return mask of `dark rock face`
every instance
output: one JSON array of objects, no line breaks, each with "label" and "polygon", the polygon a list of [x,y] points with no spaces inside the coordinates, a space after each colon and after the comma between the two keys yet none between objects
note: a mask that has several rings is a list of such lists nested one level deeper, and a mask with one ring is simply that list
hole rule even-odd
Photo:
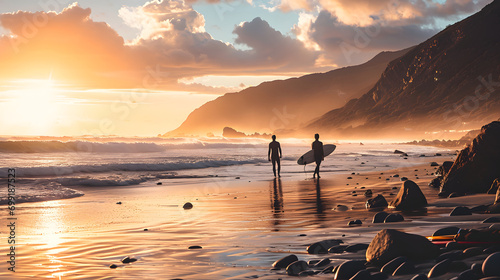
[{"label": "dark rock face", "polygon": [[425,237],[417,235],[405,233],[391,229],[383,229],[374,238],[367,249],[366,258],[368,262],[376,264],[385,264],[391,260],[398,257],[403,256],[409,259],[420,260],[434,258],[439,255],[439,247],[433,244]]},{"label": "dark rock face", "polygon": [[452,166],[454,162],[452,161],[446,161],[437,169],[436,174],[439,176],[444,176],[448,173]]},{"label": "dark rock face", "polygon": [[446,196],[452,192],[465,193],[484,193],[488,191],[495,179],[500,177],[500,170],[499,166],[500,158],[500,121],[495,121],[482,127],[481,132],[473,141],[471,145],[461,151],[447,175],[445,176],[441,185],[440,196]]},{"label": "dark rock face", "polygon": [[369,209],[384,208],[388,206],[388,205],[387,201],[383,195],[380,194],[375,197],[376,198],[368,199],[366,203],[366,208]]},{"label": "dark rock face", "polygon": [[397,210],[404,211],[408,211],[417,210],[427,206],[427,201],[424,195],[417,184],[410,180],[406,180],[403,184],[398,193],[396,197],[389,205]]}]

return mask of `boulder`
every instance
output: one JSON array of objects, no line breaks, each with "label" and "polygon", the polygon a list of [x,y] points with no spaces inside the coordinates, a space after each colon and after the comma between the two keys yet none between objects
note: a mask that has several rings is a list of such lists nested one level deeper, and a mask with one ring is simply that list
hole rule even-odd
[{"label": "boulder", "polygon": [[397,213],[394,213],[390,214],[385,218],[384,223],[386,223],[399,222],[404,221],[404,217],[401,214]]},{"label": "boulder", "polygon": [[393,273],[392,275],[394,276],[403,275],[407,275],[415,272],[416,269],[412,262],[405,262],[399,266]]},{"label": "boulder", "polygon": [[453,226],[448,227],[442,228],[434,232],[432,236],[436,236],[451,235],[456,235],[460,230],[460,228]]},{"label": "boulder", "polygon": [[366,209],[371,209],[384,208],[388,206],[388,205],[387,201],[383,195],[380,194],[375,197],[367,200],[365,205],[366,207]]},{"label": "boulder", "polygon": [[410,180],[406,180],[402,185],[395,199],[390,203],[390,207],[400,211],[411,211],[420,209],[427,206],[427,201],[424,195],[417,184]]},{"label": "boulder", "polygon": [[450,214],[450,216],[457,216],[472,215],[472,212],[468,207],[464,206],[458,206],[454,208]]},{"label": "boulder", "polygon": [[490,187],[490,188],[487,193],[490,194],[496,194],[498,190],[500,185],[500,181],[498,177],[497,179],[495,179]]},{"label": "boulder", "polygon": [[407,261],[407,258],[405,257],[397,257],[387,263],[382,267],[380,271],[389,275],[392,275],[394,272],[399,266]]},{"label": "boulder", "polygon": [[428,274],[428,278],[432,278],[440,276],[445,274],[451,271],[452,266],[452,262],[450,259],[446,259],[438,263],[432,267]]},{"label": "boulder", "polygon": [[500,162],[500,121],[495,121],[482,127],[481,131],[471,144],[460,152],[453,165],[443,180],[440,191],[440,196],[448,196],[451,192],[464,193],[484,193],[488,191],[492,183],[495,179],[500,177],[500,169],[497,164]]},{"label": "boulder", "polygon": [[402,232],[392,229],[383,229],[374,237],[369,246],[366,253],[366,258],[368,262],[382,265],[397,257],[403,256],[409,259],[418,260],[432,259],[439,255],[440,250],[438,246],[433,244],[426,238],[422,236]]}]

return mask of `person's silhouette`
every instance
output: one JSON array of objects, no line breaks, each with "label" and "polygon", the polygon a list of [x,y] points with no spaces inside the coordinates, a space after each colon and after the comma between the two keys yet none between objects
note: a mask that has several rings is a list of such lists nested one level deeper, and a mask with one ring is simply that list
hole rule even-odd
[{"label": "person's silhouette", "polygon": [[320,140],[319,142],[319,134],[315,134],[315,140],[312,144],[312,148],[314,152],[314,156],[316,164],[316,167],[313,176],[314,179],[317,173],[318,177],[319,179],[320,177],[319,173],[321,161],[325,160],[324,159],[324,155],[323,144]]},{"label": "person's silhouette", "polygon": [[272,161],[273,169],[274,176],[276,177],[276,163],[278,167],[278,177],[280,177],[280,159],[282,156],[282,152],[281,148],[280,143],[276,141],[276,136],[272,134],[272,139],[273,141],[269,144],[268,155],[268,161]]}]

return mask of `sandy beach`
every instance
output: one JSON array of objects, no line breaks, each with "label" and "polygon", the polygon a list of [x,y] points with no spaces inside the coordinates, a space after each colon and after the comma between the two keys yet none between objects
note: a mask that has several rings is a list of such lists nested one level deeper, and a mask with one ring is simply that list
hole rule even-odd
[{"label": "sandy beach", "polygon": [[[346,244],[369,243],[380,229],[389,228],[422,235],[430,235],[437,229],[452,225],[467,228],[485,226],[479,222],[490,215],[448,217],[453,206],[491,204],[495,195],[480,195],[462,198],[438,199],[436,190],[426,186],[434,177],[435,167],[430,166],[431,161],[443,161],[446,157],[412,157],[413,163],[394,170],[363,172],[325,172],[319,181],[299,173],[285,174],[281,179],[255,178],[251,176],[189,179],[164,179],[161,186],[154,182],[147,182],[140,185],[120,187],[74,187],[85,196],[68,199],[20,204],[16,211],[17,222],[16,273],[11,273],[3,261],[0,277],[12,279],[138,279],[283,279],[296,279],[285,272],[271,270],[273,262],[292,253],[306,261],[329,257],[334,265],[346,260],[364,258],[364,252],[320,255],[308,254],[306,248],[309,244],[326,239],[342,239]],[[401,186],[404,175],[418,184],[429,201],[427,212],[414,215],[404,214],[405,222],[385,224],[372,224],[372,217],[376,212],[366,210],[364,192],[370,188],[375,196],[382,193],[390,202]],[[351,227],[346,224],[355,218],[363,221],[361,226]],[[120,260],[128,256],[136,258],[137,262],[122,264]],[[312,279],[332,279],[330,275],[311,275]],[[188,210],[182,208],[184,202],[190,202],[195,206]],[[337,211],[339,205],[346,205],[350,210]],[[4,210],[1,217],[5,224],[8,215]],[[448,279],[454,276],[450,274],[438,279]],[[190,246],[201,246],[201,249],[189,249]],[[5,237],[7,233],[4,227],[1,233]],[[111,270],[112,263],[119,267]],[[394,277],[390,279],[408,279]]]}]

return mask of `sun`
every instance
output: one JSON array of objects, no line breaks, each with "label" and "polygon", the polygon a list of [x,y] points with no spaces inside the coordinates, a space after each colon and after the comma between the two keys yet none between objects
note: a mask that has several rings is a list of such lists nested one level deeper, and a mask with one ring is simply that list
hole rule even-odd
[{"label": "sun", "polygon": [[12,82],[7,91],[3,92],[6,96],[2,107],[3,122],[8,121],[7,126],[10,127],[12,132],[25,131],[23,134],[38,135],[49,135],[58,117],[57,92],[56,83],[50,79],[43,80],[41,79],[17,80]]}]

